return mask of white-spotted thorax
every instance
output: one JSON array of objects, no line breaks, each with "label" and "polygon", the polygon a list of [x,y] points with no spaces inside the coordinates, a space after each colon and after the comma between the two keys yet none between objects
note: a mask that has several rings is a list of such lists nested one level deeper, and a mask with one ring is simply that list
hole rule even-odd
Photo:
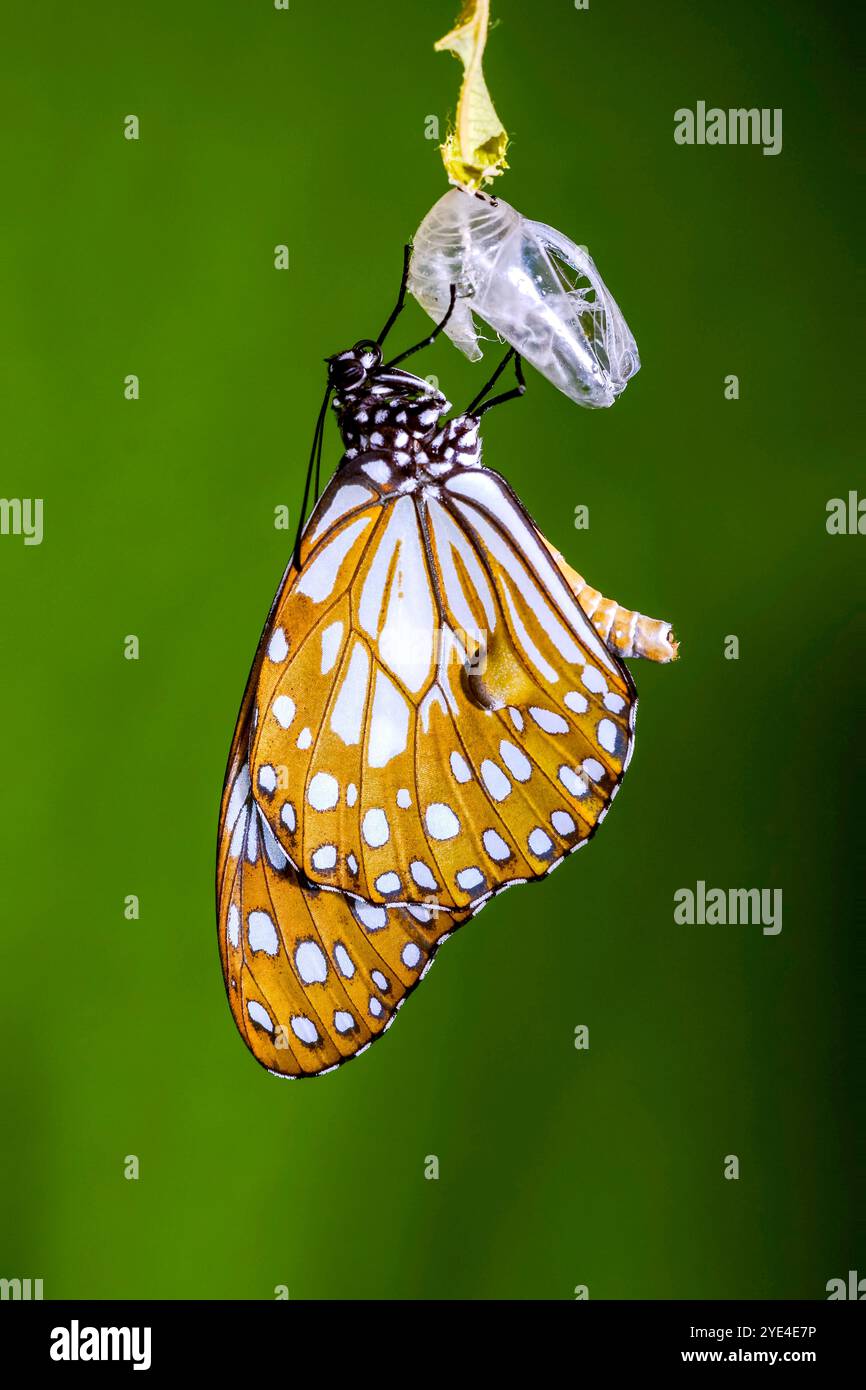
[{"label": "white-spotted thorax", "polygon": [[442,418],[452,406],[439,389],[428,381],[398,368],[382,366],[379,345],[367,341],[329,359],[329,377],[336,391],[332,400],[345,450],[339,470],[349,467],[369,478],[384,493],[406,494],[434,486],[456,469],[481,467],[481,446],[478,418],[464,414],[447,421]]}]

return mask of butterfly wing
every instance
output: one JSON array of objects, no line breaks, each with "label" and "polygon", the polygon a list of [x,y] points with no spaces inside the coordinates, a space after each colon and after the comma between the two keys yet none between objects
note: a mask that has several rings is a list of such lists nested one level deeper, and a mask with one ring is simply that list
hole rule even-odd
[{"label": "butterfly wing", "polygon": [[349,900],[339,894],[303,885],[253,798],[246,758],[254,686],[250,685],[235,735],[221,807],[217,870],[217,911],[220,954],[228,999],[238,1030],[256,1059],[270,1071],[290,1077],[318,1075],[357,1055],[384,1033],[406,996],[422,978],[442,941],[460,922],[422,907],[388,908]]},{"label": "butterfly wing", "polygon": [[509,883],[541,877],[589,839],[618,788],[632,748],[636,695],[628,672],[606,648],[581,610],[533,523],[505,481],[488,468],[449,468],[441,479],[422,485],[386,453],[373,451],[339,468],[305,531],[301,572],[289,569],[263,640],[250,751],[254,798],[289,859],[311,880],[375,903],[426,903],[451,913],[477,907]]}]

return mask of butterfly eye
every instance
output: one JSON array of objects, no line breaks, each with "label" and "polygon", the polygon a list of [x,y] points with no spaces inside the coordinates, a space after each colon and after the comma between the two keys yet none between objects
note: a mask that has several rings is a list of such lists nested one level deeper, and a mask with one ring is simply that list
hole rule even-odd
[{"label": "butterfly eye", "polygon": [[349,390],[358,385],[363,381],[366,375],[365,369],[361,363],[350,358],[344,359],[334,359],[329,362],[328,367],[329,382],[336,390],[341,391]]}]

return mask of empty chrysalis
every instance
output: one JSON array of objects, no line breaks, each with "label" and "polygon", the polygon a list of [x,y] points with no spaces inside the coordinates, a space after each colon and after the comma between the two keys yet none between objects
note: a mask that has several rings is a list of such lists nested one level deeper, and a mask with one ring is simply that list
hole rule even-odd
[{"label": "empty chrysalis", "polygon": [[473,362],[482,356],[473,315],[484,321],[567,396],[584,407],[609,407],[641,366],[636,343],[621,312],[588,253],[551,226],[528,220],[502,199],[453,186],[430,210],[415,235],[408,287],[421,306],[437,321],[448,307],[451,284],[457,287],[457,302],[445,330],[457,347]]}]

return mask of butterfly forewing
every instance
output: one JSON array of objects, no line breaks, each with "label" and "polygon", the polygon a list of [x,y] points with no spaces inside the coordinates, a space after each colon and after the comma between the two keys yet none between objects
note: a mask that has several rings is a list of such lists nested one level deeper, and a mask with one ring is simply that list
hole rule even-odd
[{"label": "butterfly forewing", "polygon": [[387,454],[373,451],[340,468],[307,527],[301,572],[289,571],[263,643],[254,694],[257,721],[249,749],[253,794],[274,837],[309,879],[379,904],[431,903],[448,912],[471,909],[509,883],[540,877],[588,839],[615,793],[630,755],[636,698],[629,674],[599,640],[518,499],[495,472],[481,467],[450,467],[426,481],[395,467]]}]

